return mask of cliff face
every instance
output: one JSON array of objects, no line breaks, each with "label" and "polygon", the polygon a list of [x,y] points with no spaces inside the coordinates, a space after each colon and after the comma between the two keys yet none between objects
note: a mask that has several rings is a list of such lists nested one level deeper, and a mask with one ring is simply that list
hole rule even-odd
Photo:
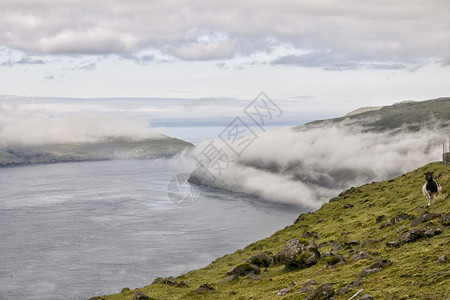
[{"label": "cliff face", "polygon": [[[217,259],[208,266],[178,277],[159,278],[151,285],[136,290],[124,289],[121,294],[99,297],[95,299],[153,299],[329,299],[332,295],[336,299],[348,299],[362,289],[357,299],[367,294],[376,299],[448,299],[450,282],[449,246],[450,234],[450,166],[443,163],[433,163],[391,180],[363,185],[343,192],[315,212],[300,215],[294,223],[269,237],[249,245],[243,249]],[[425,181],[424,172],[434,172],[443,188],[443,192],[430,207],[426,206],[426,199],[422,194],[421,188]],[[373,299],[367,296],[360,299]]]},{"label": "cliff face", "polygon": [[20,165],[50,163],[88,161],[102,160],[123,159],[148,159],[165,157],[169,157],[181,152],[186,148],[192,148],[193,145],[178,139],[166,137],[168,138],[140,140],[137,141],[119,138],[93,143],[83,143],[61,144],[34,146],[11,146],[0,148],[0,167],[4,167]]}]

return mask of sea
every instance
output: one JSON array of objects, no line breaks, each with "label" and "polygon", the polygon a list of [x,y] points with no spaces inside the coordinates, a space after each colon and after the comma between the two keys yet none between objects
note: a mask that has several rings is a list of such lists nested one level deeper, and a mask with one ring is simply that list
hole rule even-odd
[{"label": "sea", "polygon": [[[132,289],[151,284],[156,277],[177,276],[207,265],[217,258],[243,248],[253,242],[266,237],[291,224],[299,214],[303,213],[299,207],[271,202],[249,195],[190,185],[186,180],[189,172],[178,158],[171,159],[83,162],[24,166],[0,169],[0,299],[84,299],[105,294],[118,293],[125,287]],[[168,128],[167,133],[195,144],[215,138],[222,128]]]}]

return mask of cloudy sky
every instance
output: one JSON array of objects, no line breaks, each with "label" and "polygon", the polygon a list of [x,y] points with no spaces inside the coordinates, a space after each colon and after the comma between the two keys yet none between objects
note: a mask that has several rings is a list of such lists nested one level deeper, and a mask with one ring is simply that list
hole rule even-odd
[{"label": "cloudy sky", "polygon": [[408,99],[423,100],[450,95],[450,4],[449,0],[374,1],[288,0],[228,1],[90,0],[0,0],[0,95],[38,96],[45,97],[102,97],[219,98],[252,99],[262,90],[275,99],[297,100],[300,104],[306,99],[350,109],[367,105],[387,104]]}]

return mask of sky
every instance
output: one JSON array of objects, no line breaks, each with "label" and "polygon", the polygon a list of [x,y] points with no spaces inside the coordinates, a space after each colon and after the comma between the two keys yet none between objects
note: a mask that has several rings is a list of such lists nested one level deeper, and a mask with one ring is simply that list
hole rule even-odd
[{"label": "sky", "polygon": [[14,95],[24,97],[61,97],[84,98],[142,97],[164,99],[238,99],[250,101],[263,91],[272,98],[288,101],[297,101],[299,106],[324,102],[329,110],[351,110],[362,106],[385,105],[404,100],[424,100],[450,95],[450,2],[446,0],[376,1],[287,0],[229,1],[176,0],[172,1],[65,0],[0,0],[0,95]]}]

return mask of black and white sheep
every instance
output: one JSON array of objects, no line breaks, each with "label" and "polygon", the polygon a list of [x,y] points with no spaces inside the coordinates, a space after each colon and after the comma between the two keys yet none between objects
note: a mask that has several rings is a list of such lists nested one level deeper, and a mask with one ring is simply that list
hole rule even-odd
[{"label": "black and white sheep", "polygon": [[433,176],[433,172],[424,173],[427,182],[423,185],[422,191],[424,195],[427,199],[428,206],[430,206],[432,200],[441,193],[442,189],[441,185],[437,182]]}]

